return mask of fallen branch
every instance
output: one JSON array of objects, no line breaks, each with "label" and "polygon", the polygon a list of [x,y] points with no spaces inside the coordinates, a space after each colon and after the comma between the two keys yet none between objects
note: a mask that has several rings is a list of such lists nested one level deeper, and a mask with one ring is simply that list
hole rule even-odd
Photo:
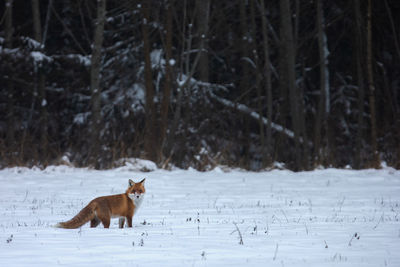
[{"label": "fallen branch", "polygon": [[[251,117],[257,120],[261,120],[264,125],[268,125],[269,123],[268,119],[264,117],[247,106],[243,104],[237,103],[235,103],[229,100],[220,97],[216,95],[211,91],[209,93],[211,97],[220,103],[228,107],[232,108],[250,116]],[[270,122],[271,128],[278,132],[280,132],[291,138],[294,138],[295,136],[294,132],[280,125],[273,122]],[[303,143],[303,138],[299,138],[300,143]],[[309,143],[310,147],[312,144],[310,141]]]}]

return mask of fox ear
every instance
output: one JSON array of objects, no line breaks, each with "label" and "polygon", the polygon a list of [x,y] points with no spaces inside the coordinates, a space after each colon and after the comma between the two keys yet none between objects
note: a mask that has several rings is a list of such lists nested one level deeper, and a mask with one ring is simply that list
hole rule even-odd
[{"label": "fox ear", "polygon": [[143,180],[138,183],[144,184],[145,180],[145,177]]},{"label": "fox ear", "polygon": [[129,187],[132,187],[135,183],[130,179],[129,180]]}]

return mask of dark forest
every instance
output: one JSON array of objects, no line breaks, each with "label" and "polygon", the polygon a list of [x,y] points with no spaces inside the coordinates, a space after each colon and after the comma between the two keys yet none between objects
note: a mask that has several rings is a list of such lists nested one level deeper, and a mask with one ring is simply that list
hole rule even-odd
[{"label": "dark forest", "polygon": [[102,169],[116,167],[128,158],[142,158],[154,161],[160,168],[181,167],[207,171],[220,164],[257,171],[281,166],[296,171],[325,167],[378,168],[384,163],[400,169],[400,39],[400,0],[341,0],[335,1],[313,0],[282,0],[278,1],[252,0],[215,1],[207,0],[123,0],[119,1],[101,0],[1,0],[0,5],[0,168],[11,166],[41,166],[70,162],[74,165]]}]

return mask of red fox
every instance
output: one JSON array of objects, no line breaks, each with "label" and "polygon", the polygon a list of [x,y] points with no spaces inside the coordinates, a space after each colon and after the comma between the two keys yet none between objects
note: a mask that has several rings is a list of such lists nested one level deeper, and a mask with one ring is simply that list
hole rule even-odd
[{"label": "red fox", "polygon": [[132,218],[133,216],[140,206],[143,200],[145,192],[145,188],[144,185],[145,179],[137,183],[136,183],[129,179],[129,186],[124,194],[106,196],[95,198],[74,217],[68,221],[59,223],[54,227],[70,229],[78,228],[90,221],[90,227],[97,227],[101,221],[105,229],[110,227],[110,219],[118,217],[119,219],[119,228],[124,228],[125,217],[127,220],[128,227],[132,227]]}]

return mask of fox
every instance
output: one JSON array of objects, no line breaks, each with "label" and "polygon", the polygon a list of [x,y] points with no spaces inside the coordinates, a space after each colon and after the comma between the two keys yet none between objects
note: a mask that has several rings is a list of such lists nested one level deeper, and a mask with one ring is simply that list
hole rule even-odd
[{"label": "fox", "polygon": [[68,221],[59,223],[54,226],[58,228],[74,229],[78,228],[90,221],[90,227],[97,227],[101,222],[105,228],[109,228],[111,218],[119,218],[119,228],[123,228],[125,223],[126,218],[128,227],[132,227],[132,218],[133,216],[141,205],[144,198],[145,190],[144,184],[146,179],[141,180],[140,182],[136,183],[129,179],[129,185],[125,193],[121,194],[99,197],[94,199],[74,217]]}]

